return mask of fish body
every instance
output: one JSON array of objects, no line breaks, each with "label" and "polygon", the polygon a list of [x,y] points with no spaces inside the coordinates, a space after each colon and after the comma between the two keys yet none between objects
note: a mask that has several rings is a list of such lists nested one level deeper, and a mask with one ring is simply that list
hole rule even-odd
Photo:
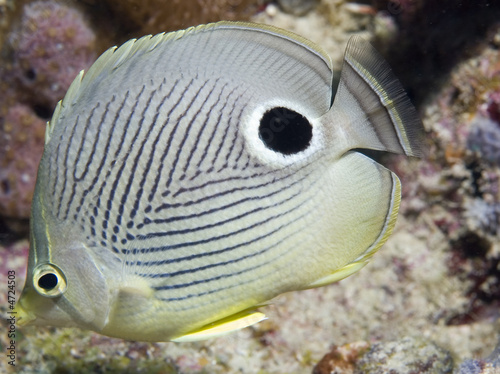
[{"label": "fish body", "polygon": [[58,106],[47,128],[45,149],[39,168],[32,208],[30,250],[26,284],[17,307],[21,324],[75,326],[118,338],[146,341],[190,341],[216,336],[256,323],[265,317],[257,308],[281,293],[321,286],[341,279],[360,269],[387,239],[394,226],[400,199],[400,181],[394,173],[358,151],[363,148],[420,156],[419,136],[421,129],[415,110],[387,65],[369,44],[356,36],[348,43],[338,88],[328,55],[311,42],[278,28],[248,23],[221,22],[127,42],[104,53],[86,73],[79,74]]}]

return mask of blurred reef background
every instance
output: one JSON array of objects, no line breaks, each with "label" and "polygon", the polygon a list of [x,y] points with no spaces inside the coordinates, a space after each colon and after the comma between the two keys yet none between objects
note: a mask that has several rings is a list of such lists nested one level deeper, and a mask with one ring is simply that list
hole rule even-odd
[{"label": "blurred reef background", "polygon": [[[465,374],[500,373],[500,97],[500,0],[284,0],[276,1],[254,0],[0,0],[0,287],[0,310],[2,317],[0,372],[24,373],[334,373],[452,373]],[[358,33],[371,41],[390,63],[416,105],[426,128],[427,156],[421,160],[385,155],[382,162],[401,176],[404,198],[394,234],[368,265],[358,273],[338,283],[326,287],[283,295],[264,310],[270,319],[226,337],[197,343],[148,343],[128,342],[74,329],[30,328],[17,329],[16,368],[7,365],[7,270],[15,270],[18,296],[24,283],[28,246],[28,220],[37,167],[43,148],[45,124],[77,73],[88,68],[105,49],[135,37],[226,19],[258,21],[291,30],[321,45],[331,54],[335,68],[340,69],[344,48],[350,36]]]}]

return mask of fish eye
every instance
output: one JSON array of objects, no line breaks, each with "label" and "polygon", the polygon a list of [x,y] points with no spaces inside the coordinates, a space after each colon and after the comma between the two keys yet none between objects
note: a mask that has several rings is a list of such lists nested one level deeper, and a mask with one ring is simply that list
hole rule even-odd
[{"label": "fish eye", "polygon": [[305,150],[310,145],[312,137],[313,131],[311,124],[308,119],[299,113],[284,107],[274,107],[265,112],[260,121],[259,128],[259,136],[267,148],[285,155],[295,154]]},{"label": "fish eye", "polygon": [[41,295],[47,297],[57,297],[61,295],[66,291],[67,285],[66,277],[60,268],[50,263],[45,263],[47,264],[42,264],[36,267],[33,274],[33,284],[36,291]]},{"label": "fish eye", "polygon": [[51,290],[57,286],[58,280],[57,276],[53,273],[47,273],[45,274],[39,278],[38,282],[38,286],[43,289],[46,290]]}]

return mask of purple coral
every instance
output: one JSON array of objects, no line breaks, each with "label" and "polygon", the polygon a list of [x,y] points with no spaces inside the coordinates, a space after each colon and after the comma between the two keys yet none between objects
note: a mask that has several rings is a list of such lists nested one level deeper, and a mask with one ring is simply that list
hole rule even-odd
[{"label": "purple coral", "polygon": [[95,35],[78,10],[54,1],[35,1],[23,7],[20,23],[7,38],[12,52],[8,55],[12,60],[7,62],[0,71],[0,90],[3,94],[0,98],[0,216],[11,218],[28,218],[36,176],[36,172],[43,149],[45,128],[45,124],[57,102],[62,98],[72,81],[80,70],[88,68],[95,59]]},{"label": "purple coral", "polygon": [[32,100],[40,104],[47,105],[52,109],[63,96],[71,83],[80,70],[88,68],[95,59],[95,35],[89,27],[80,12],[68,6],[52,1],[36,1],[24,7],[21,23],[18,29],[10,35],[9,41],[13,49],[13,68],[12,73],[24,89],[28,90]]},{"label": "purple coral", "polygon": [[487,161],[500,165],[500,124],[490,119],[481,117],[477,117],[473,123],[468,137],[467,144],[468,148],[478,153]]},{"label": "purple coral", "polygon": [[9,108],[5,117],[0,119],[0,211],[3,216],[24,218],[29,217],[30,208],[37,170],[43,149],[43,142],[45,131],[45,122],[36,116],[34,112],[27,106],[22,104],[16,104]]}]

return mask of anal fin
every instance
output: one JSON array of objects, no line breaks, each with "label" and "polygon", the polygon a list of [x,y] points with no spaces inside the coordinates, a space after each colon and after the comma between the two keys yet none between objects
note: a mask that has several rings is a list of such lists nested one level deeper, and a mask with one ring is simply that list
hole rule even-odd
[{"label": "anal fin", "polygon": [[255,324],[266,319],[265,313],[258,312],[252,309],[248,309],[241,312],[239,312],[230,316],[206,325],[199,329],[171,340],[171,341],[181,343],[216,338],[228,334],[232,332]]},{"label": "anal fin", "polygon": [[170,340],[176,342],[188,342],[208,339],[222,336],[237,330],[250,326],[266,319],[265,315],[263,313],[252,310],[245,310],[209,324],[199,329]]}]

